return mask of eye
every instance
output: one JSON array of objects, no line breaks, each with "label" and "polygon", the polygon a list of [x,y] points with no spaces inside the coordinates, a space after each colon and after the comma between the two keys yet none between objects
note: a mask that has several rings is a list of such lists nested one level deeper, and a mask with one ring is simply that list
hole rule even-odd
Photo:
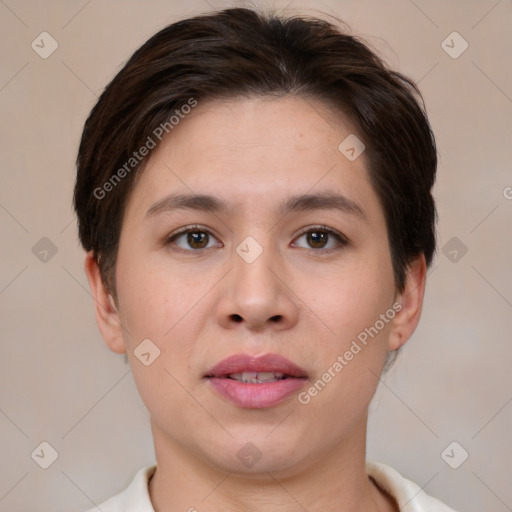
[{"label": "eye", "polygon": [[[189,226],[176,233],[170,235],[165,241],[165,245],[172,244],[185,251],[194,252],[215,247],[223,247],[221,242],[215,243],[215,238],[210,231],[200,226]],[[342,235],[336,231],[325,226],[313,226],[302,232],[295,240],[305,237],[309,247],[302,247],[308,249],[315,249],[315,252],[329,252],[337,248],[349,245],[349,241]]]},{"label": "eye", "polygon": [[180,249],[187,250],[191,249],[197,251],[202,249],[206,249],[217,246],[222,246],[218,244],[207,245],[211,238],[215,239],[209,230],[203,229],[199,226],[186,227],[180,231],[169,236],[166,241],[166,245],[171,244],[177,245]]},{"label": "eye", "polygon": [[[324,226],[313,226],[304,231],[296,240],[306,236],[306,240],[310,247],[305,247],[306,249],[311,248],[321,251],[329,251],[340,247],[344,247],[349,244],[348,240],[338,232]],[[326,246],[331,243],[330,247]]]}]

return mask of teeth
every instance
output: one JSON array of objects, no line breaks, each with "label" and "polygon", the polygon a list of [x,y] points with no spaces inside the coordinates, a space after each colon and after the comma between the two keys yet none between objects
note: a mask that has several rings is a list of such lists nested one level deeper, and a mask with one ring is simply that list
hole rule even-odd
[{"label": "teeth", "polygon": [[229,373],[228,377],[235,380],[245,383],[257,383],[272,382],[283,379],[284,374],[277,372],[243,372],[230,374]]}]

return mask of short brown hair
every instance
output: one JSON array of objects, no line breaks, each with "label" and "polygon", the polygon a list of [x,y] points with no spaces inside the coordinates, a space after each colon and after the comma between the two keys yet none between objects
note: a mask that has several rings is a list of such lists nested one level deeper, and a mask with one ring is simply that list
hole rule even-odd
[{"label": "short brown hair", "polygon": [[[231,8],[187,19],[171,24],[154,35],[136,51],[105,89],[86,121],[78,152],[74,204],[78,219],[80,241],[87,251],[93,250],[99,263],[104,282],[115,295],[114,271],[124,211],[130,194],[147,157],[127,169],[126,164],[154,131],[191,99],[230,99],[243,96],[278,96],[288,94],[321,101],[338,110],[352,122],[364,144],[370,179],[384,210],[397,290],[403,291],[407,264],[423,252],[429,266],[436,247],[435,233],[436,211],[431,191],[435,180],[437,157],[435,140],[426,115],[421,94],[412,80],[392,70],[360,40],[327,21],[309,17],[284,17],[244,8]],[[98,194],[108,182],[109,193]]]}]

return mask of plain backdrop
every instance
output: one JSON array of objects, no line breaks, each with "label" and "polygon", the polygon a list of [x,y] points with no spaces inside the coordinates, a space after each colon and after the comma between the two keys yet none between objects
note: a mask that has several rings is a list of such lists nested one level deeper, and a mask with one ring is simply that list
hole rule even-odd
[{"label": "plain backdrop", "polygon": [[[126,487],[138,469],[155,461],[148,418],[123,356],[111,353],[104,345],[97,329],[71,205],[77,147],[85,119],[103,89],[136,48],[161,27],[184,17],[239,4],[216,0],[138,1],[102,0],[48,1],[0,0],[0,99],[1,127],[0,222],[2,238],[0,277],[0,512],[83,511]],[[511,231],[512,209],[512,2],[508,0],[455,1],[393,0],[380,1],[328,0],[311,2],[277,1],[260,3],[286,13],[331,14],[341,18],[395,68],[418,81],[438,143],[440,161],[435,192],[440,219],[438,227],[439,249],[427,283],[425,304],[421,324],[378,389],[370,411],[368,457],[388,463],[457,510],[469,512],[504,512],[512,510],[512,489],[508,462],[512,457],[512,356],[512,252]],[[42,450],[59,456],[47,469],[40,468]],[[45,59],[41,41],[48,53],[56,43],[59,47]]]}]

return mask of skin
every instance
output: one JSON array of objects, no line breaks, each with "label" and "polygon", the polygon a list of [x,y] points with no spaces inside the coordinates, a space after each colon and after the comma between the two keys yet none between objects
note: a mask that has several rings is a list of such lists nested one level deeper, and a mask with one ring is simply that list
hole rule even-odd
[{"label": "skin", "polygon": [[[156,512],[181,510],[228,511],[397,511],[396,503],[372,483],[365,473],[367,410],[389,351],[399,349],[409,338],[420,319],[426,268],[422,254],[408,268],[405,291],[396,291],[383,211],[368,178],[364,153],[352,163],[338,149],[338,144],[354,131],[346,120],[319,103],[294,97],[256,98],[201,102],[155,149],[128,202],[122,228],[116,270],[117,302],[105,290],[93,253],[86,255],[85,267],[95,301],[97,321],[107,346],[116,353],[127,353],[138,390],[150,414],[158,468],[148,488]],[[347,350],[360,332],[373,325],[395,302],[403,308],[306,406],[295,395],[275,406],[263,409],[240,408],[221,396],[201,377],[214,365],[229,355],[278,353],[308,371],[310,387]],[[365,215],[322,209],[278,214],[277,205],[291,194],[337,191],[359,205]],[[229,213],[182,210],[146,217],[149,207],[170,193],[212,194],[230,203]],[[206,241],[188,245],[186,235],[166,245],[164,240],[181,228],[195,224],[212,234]],[[324,224],[349,239],[347,246],[338,245],[334,237],[316,244],[303,230]],[[147,337],[162,351],[153,363],[145,367],[134,355],[134,350]],[[249,235],[264,249],[254,262],[248,263],[234,250]],[[236,453],[249,441],[263,456],[250,468],[241,463]]]}]

